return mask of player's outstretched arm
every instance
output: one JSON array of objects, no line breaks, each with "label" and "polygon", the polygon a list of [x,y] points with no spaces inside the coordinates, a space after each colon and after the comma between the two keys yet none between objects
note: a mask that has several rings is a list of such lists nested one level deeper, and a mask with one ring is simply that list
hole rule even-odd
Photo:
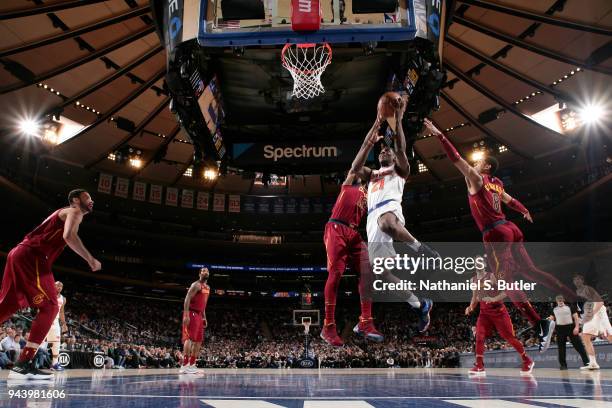
[{"label": "player's outstretched arm", "polygon": [[425,119],[424,124],[433,135],[437,136],[444,150],[448,157],[469,182],[471,186],[475,187],[475,190],[479,190],[483,183],[481,175],[464,159],[460,155],[456,149],[446,137],[429,119]]},{"label": "player's outstretched arm", "polygon": [[510,208],[522,214],[524,218],[528,220],[529,222],[533,223],[533,220],[528,209],[519,201],[515,199],[505,192],[504,192],[502,196],[502,201]]},{"label": "player's outstretched arm", "polygon": [[372,127],[367,134],[362,145],[353,162],[349,171],[345,184],[352,184],[355,178],[358,177],[362,180],[369,180],[372,170],[364,165],[370,152],[373,147],[383,137],[378,135],[378,131],[380,127],[381,120],[378,116]]},{"label": "player's outstretched arm", "polygon": [[410,174],[410,166],[406,152],[406,141],[402,124],[403,118],[407,104],[406,101],[402,100],[400,107],[395,113],[396,125],[395,137],[394,138],[395,152],[397,160],[396,170],[399,175],[404,178],[408,178]]},{"label": "player's outstretched arm", "polygon": [[472,292],[472,297],[469,305],[466,309],[465,311],[465,315],[470,315],[475,309],[478,302],[477,290]]},{"label": "player's outstretched arm", "polygon": [[63,238],[69,247],[86,261],[94,272],[101,269],[101,263],[91,255],[91,254],[85,247],[78,235],[78,229],[81,222],[82,222],[83,216],[82,212],[76,208],[69,208],[67,211],[67,217],[64,225]]}]

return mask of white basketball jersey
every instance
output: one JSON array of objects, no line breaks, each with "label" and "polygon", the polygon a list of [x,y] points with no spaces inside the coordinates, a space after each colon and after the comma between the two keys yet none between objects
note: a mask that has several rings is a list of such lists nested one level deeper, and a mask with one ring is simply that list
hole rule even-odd
[{"label": "white basketball jersey", "polygon": [[368,212],[374,211],[379,204],[388,200],[392,200],[401,203],[406,179],[399,176],[395,170],[395,165],[384,167],[377,170],[373,170],[370,179],[368,186],[368,194],[367,198],[368,206]]},{"label": "white basketball jersey", "polygon": [[58,305],[59,307],[58,312],[55,318],[55,322],[58,323],[59,323],[59,318],[61,309],[65,301],[65,299],[61,294],[59,295],[58,296]]}]

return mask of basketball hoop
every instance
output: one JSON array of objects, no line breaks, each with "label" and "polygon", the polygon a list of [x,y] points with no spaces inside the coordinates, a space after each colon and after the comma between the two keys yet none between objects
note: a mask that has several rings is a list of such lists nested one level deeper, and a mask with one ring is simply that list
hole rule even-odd
[{"label": "basketball hoop", "polygon": [[307,335],[309,334],[309,330],[311,323],[311,318],[309,317],[302,317],[302,324],[304,327],[304,334]]},{"label": "basketball hoop", "polygon": [[327,66],[331,63],[332,57],[332,48],[327,42],[319,45],[312,43],[306,44],[287,44],[282,48],[281,58],[282,64],[290,73],[294,81],[294,86],[292,95],[298,98],[308,99],[313,98],[325,92],[325,90],[321,82],[321,77]]}]

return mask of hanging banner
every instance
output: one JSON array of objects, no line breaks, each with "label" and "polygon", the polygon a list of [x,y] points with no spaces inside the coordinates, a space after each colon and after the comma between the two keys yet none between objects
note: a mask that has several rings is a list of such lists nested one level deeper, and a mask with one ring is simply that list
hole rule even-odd
[{"label": "hanging banner", "polygon": [[240,211],[240,202],[241,198],[240,195],[229,195],[229,207],[228,211],[231,213],[239,213]]},{"label": "hanging banner", "polygon": [[225,194],[214,193],[213,204],[213,211],[220,212],[226,211],[225,210]]},{"label": "hanging banner", "polygon": [[146,183],[142,182],[135,182],[134,184],[134,188],[132,194],[132,199],[134,200],[141,201],[145,201],[146,195]]},{"label": "hanging banner", "polygon": [[166,191],[166,205],[176,207],[178,203],[178,188],[168,187]]},{"label": "hanging banner", "polygon": [[296,199],[294,198],[288,198],[286,202],[286,213],[291,214],[295,214],[296,212]]},{"label": "hanging banner", "polygon": [[126,198],[128,197],[129,183],[129,179],[125,178],[118,177],[117,180],[115,188],[115,196]]},{"label": "hanging banner", "polygon": [[193,208],[194,194],[193,190],[184,189],[182,190],[181,207],[186,208]]},{"label": "hanging banner", "polygon": [[149,202],[157,204],[161,204],[162,196],[162,186],[160,185],[151,185],[149,197]]},{"label": "hanging banner", "polygon": [[254,213],[256,210],[256,201],[255,197],[250,196],[246,196],[242,202],[242,211],[248,213]]},{"label": "hanging banner", "polygon": [[281,198],[276,198],[274,201],[274,205],[273,206],[275,215],[276,214],[283,214],[284,212],[284,200]]},{"label": "hanging banner", "polygon": [[100,173],[99,177],[98,192],[109,194],[111,193],[112,182],[113,180],[113,176],[109,174],[101,173]]},{"label": "hanging banner", "polygon": [[299,213],[302,214],[306,214],[310,213],[310,200],[307,198],[303,198],[300,200],[299,207]]},{"label": "hanging banner", "polygon": [[209,208],[209,193],[207,192],[203,192],[199,191],[197,195],[197,209],[199,210],[203,210],[207,211]]},{"label": "hanging banner", "polygon": [[261,213],[266,214],[270,213],[270,199],[262,197],[259,198],[258,207],[258,213]]}]

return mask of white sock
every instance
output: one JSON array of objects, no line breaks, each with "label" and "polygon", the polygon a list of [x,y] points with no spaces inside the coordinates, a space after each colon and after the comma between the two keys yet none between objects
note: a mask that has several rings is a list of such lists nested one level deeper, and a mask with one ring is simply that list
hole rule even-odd
[{"label": "white sock", "polygon": [[408,245],[411,249],[415,251],[415,252],[418,251],[421,246],[421,244],[418,240],[414,239],[416,240],[412,243],[408,243]]},{"label": "white sock", "polygon": [[406,300],[409,305],[414,308],[416,309],[420,308],[421,304],[419,299],[412,293],[411,293],[409,298]]},{"label": "white sock", "polygon": [[589,355],[589,365],[595,365],[597,364],[595,355]]}]

